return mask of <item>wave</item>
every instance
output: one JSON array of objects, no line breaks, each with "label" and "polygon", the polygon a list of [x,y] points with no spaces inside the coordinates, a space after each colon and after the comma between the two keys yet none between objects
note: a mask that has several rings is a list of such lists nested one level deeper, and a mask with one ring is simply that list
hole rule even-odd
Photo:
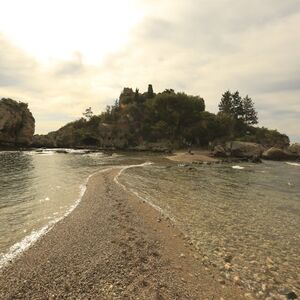
[{"label": "wave", "polygon": [[[20,241],[11,246],[7,253],[3,254],[0,254],[0,270],[15,259],[21,254],[30,248],[40,238],[46,234],[60,221],[66,217],[78,206],[82,199],[84,195],[87,188],[87,184],[90,178],[95,175],[99,173],[103,173],[111,170],[116,169],[122,168],[118,174],[114,179],[115,182],[120,185],[126,189],[125,186],[118,182],[118,178],[124,170],[135,167],[141,167],[152,164],[148,162],[140,165],[119,166],[115,166],[100,170],[88,176],[82,185],[80,185],[80,191],[79,196],[76,200],[73,205],[71,205],[64,215],[58,218],[53,219],[47,224],[41,228],[37,230],[33,230],[30,234],[26,236]],[[163,210],[153,204],[152,205],[149,201],[142,199],[161,212]]]},{"label": "wave", "polygon": [[236,169],[241,170],[246,168],[238,165],[236,165],[231,167],[234,169]]},{"label": "wave", "polygon": [[95,175],[99,173],[103,173],[115,169],[121,169],[118,173],[114,178],[114,182],[120,186],[126,191],[133,194],[140,199],[145,202],[158,211],[162,214],[168,216],[171,221],[175,222],[174,218],[170,217],[164,210],[147,199],[141,196],[135,191],[131,189],[127,189],[126,186],[119,182],[119,178],[122,173],[126,170],[132,168],[148,166],[154,163],[151,162],[147,162],[137,165],[115,166],[103,169],[96,172],[88,176],[84,183],[80,187],[80,191],[79,196],[76,200],[73,205],[70,206],[63,216],[50,220],[46,225],[41,228],[37,230],[33,230],[30,234],[26,236],[20,241],[11,246],[8,252],[4,254],[0,255],[0,270],[15,259],[20,255],[27,250],[43,236],[49,232],[57,223],[66,217],[78,206],[82,199],[84,195],[87,188],[87,184],[90,178]]},{"label": "wave", "polygon": [[131,165],[123,167],[114,178],[114,182],[123,188],[124,190],[125,191],[133,194],[141,200],[145,202],[163,215],[167,216],[171,221],[175,223],[175,219],[171,216],[159,206],[153,203],[144,197],[140,196],[141,195],[137,192],[131,189],[128,189],[124,184],[120,183],[119,178],[122,173],[126,170],[132,168],[148,166],[154,164],[151,162],[145,162],[145,163],[137,165]]},{"label": "wave", "polygon": [[286,164],[293,166],[298,166],[299,168],[300,164],[300,163],[290,162],[286,162]]},{"label": "wave", "polygon": [[10,248],[8,252],[4,254],[0,255],[0,270],[4,267],[10,262],[12,261],[22,253],[31,247],[36,241],[47,233],[60,221],[66,217],[77,207],[81,200],[86,190],[87,186],[88,180],[98,172],[96,172],[88,176],[88,177],[82,185],[80,185],[80,191],[79,196],[73,204],[69,208],[64,215],[58,218],[53,219],[47,224],[41,228],[37,230],[33,230],[30,234],[24,237],[21,241],[16,243],[12,246]]}]

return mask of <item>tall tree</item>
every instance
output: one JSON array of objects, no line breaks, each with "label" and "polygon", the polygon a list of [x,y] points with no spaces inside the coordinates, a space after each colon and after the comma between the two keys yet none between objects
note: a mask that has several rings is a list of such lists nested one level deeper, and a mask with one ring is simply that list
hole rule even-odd
[{"label": "tall tree", "polygon": [[242,119],[244,115],[243,101],[239,93],[239,91],[237,91],[233,94],[232,95],[232,112],[236,120],[237,119]]},{"label": "tall tree", "polygon": [[258,118],[257,113],[254,107],[254,104],[251,98],[247,95],[243,100],[242,103],[243,101],[244,119],[245,123],[249,124],[250,125],[258,124]]},{"label": "tall tree", "polygon": [[231,92],[228,89],[222,96],[221,100],[219,104],[219,112],[225,113],[228,114],[232,114],[233,110],[233,101]]}]

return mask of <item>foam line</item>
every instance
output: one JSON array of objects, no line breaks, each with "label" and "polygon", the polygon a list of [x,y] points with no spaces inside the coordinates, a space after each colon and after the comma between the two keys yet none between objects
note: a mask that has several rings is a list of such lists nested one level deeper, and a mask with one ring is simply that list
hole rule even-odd
[{"label": "foam line", "polygon": [[52,220],[47,224],[41,228],[37,230],[33,230],[30,234],[26,236],[20,241],[11,246],[7,253],[0,255],[0,270],[17,257],[32,246],[36,241],[47,233],[60,221],[69,215],[78,205],[81,201],[86,190],[89,179],[96,174],[106,172],[119,167],[109,167],[111,168],[104,169],[96,172],[88,176],[84,183],[80,187],[80,192],[79,196],[74,203],[65,213],[63,216]]},{"label": "foam line", "polygon": [[169,219],[175,223],[175,219],[174,218],[169,216],[162,208],[156,205],[150,201],[145,198],[141,197],[137,192],[130,189],[127,189],[126,186],[121,183],[120,184],[119,178],[122,173],[126,170],[131,168],[142,167],[154,164],[150,162],[147,162],[142,164],[136,165],[131,165],[123,167],[114,178],[114,182],[120,186],[127,192],[132,193],[141,200],[145,202],[163,215],[166,215]]}]

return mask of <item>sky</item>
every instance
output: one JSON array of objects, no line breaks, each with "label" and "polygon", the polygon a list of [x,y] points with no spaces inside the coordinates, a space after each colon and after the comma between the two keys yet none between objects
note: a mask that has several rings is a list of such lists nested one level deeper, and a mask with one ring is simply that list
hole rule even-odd
[{"label": "sky", "polygon": [[153,0],[0,0],[0,98],[11,98],[28,103],[36,121],[36,133],[46,133],[57,129],[68,122],[80,118],[87,107],[92,107],[94,114],[99,114],[119,96],[124,86],[145,91],[150,82],[156,92],[169,88],[204,97],[208,111],[217,112],[221,94],[227,90],[239,91],[242,96],[249,95],[253,100],[259,116],[259,125],[278,130],[289,135],[292,141],[300,141],[300,0],[292,0]]}]

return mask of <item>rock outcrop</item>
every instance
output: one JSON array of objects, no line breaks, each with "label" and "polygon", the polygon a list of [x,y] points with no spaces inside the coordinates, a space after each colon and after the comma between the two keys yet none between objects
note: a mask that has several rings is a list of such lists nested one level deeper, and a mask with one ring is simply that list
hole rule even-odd
[{"label": "rock outcrop", "polygon": [[271,160],[293,160],[297,159],[297,155],[294,154],[286,150],[281,149],[279,148],[273,147],[263,152],[262,156],[264,159]]},{"label": "rock outcrop", "polygon": [[224,147],[221,145],[216,145],[213,150],[213,156],[220,157],[227,157],[229,154],[226,153],[225,147]]},{"label": "rock outcrop", "polygon": [[300,157],[300,143],[295,143],[291,145],[287,148],[287,151],[293,155],[298,157],[299,159]]},{"label": "rock outcrop", "polygon": [[226,142],[225,146],[220,145],[216,145],[213,150],[213,155],[217,157],[230,157],[243,158],[250,159],[257,158],[261,157],[263,150],[264,150],[262,146],[258,144],[254,143],[237,141]]},{"label": "rock outcrop", "polygon": [[263,147],[259,144],[247,142],[233,141],[231,142],[227,142],[225,147],[226,151],[230,153],[230,156],[237,157],[245,158],[260,157],[263,151]]},{"label": "rock outcrop", "polygon": [[71,123],[70,123],[56,131],[45,135],[35,135],[33,141],[33,146],[37,147],[66,148],[79,148],[86,147],[91,148],[95,147],[105,149],[123,149],[127,148],[128,142],[128,129],[120,124],[108,124],[99,122],[90,127],[87,124],[86,120],[81,120]]},{"label": "rock outcrop", "polygon": [[26,103],[18,102],[8,98],[4,98],[0,100],[0,144],[5,145],[15,146],[22,145],[31,145],[35,128],[35,120]]}]

